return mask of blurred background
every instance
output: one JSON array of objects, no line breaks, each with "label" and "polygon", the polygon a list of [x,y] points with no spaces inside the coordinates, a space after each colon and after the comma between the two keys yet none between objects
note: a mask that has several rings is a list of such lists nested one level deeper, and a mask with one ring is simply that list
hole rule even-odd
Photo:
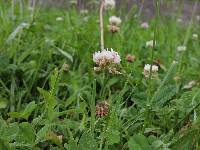
[{"label": "blurred background", "polygon": [[[198,0],[160,0],[161,6],[161,15],[165,15],[165,16],[173,14],[177,14],[177,12],[178,12],[183,20],[187,20],[190,18],[195,2],[198,8],[196,14],[196,15],[200,15],[200,1]],[[45,7],[51,7],[66,8],[74,7],[78,9],[78,10],[87,9],[96,9],[98,6],[99,0],[30,0],[30,2],[33,6],[35,2],[36,4]],[[141,11],[142,17],[147,18],[152,18],[155,14],[154,0],[116,0],[116,5],[118,10],[123,11],[121,10],[129,11],[134,8],[140,9],[138,10]]]}]

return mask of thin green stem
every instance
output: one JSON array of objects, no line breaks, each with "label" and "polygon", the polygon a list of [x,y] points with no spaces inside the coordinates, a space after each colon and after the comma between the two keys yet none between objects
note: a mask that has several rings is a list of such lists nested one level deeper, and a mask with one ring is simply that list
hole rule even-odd
[{"label": "thin green stem", "polygon": [[92,98],[90,103],[91,115],[91,119],[90,123],[91,133],[94,134],[95,122],[95,107],[96,93],[96,80],[93,81],[93,85]]},{"label": "thin green stem", "polygon": [[151,96],[152,82],[152,69],[154,58],[154,53],[156,46],[156,42],[158,31],[158,27],[157,27],[159,20],[159,14],[160,16],[159,12],[160,8],[160,4],[159,0],[155,0],[156,12],[156,19],[154,25],[154,33],[153,44],[153,48],[151,50],[151,61],[150,74],[148,80],[148,96],[147,101],[148,99],[148,104],[147,104],[149,107],[150,103]]}]

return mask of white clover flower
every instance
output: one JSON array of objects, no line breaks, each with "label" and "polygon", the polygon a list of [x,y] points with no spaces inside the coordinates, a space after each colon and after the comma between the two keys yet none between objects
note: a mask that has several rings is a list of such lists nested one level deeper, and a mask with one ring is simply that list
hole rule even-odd
[{"label": "white clover flower", "polygon": [[[146,64],[144,67],[145,72],[146,71],[149,71],[150,73],[151,65],[150,64]],[[152,67],[152,72],[157,72],[158,70],[158,66],[154,65]]]},{"label": "white clover flower", "polygon": [[198,39],[198,34],[194,33],[192,36],[192,37],[194,40]]},{"label": "white clover flower", "polygon": [[152,71],[155,72],[159,71],[158,70],[158,66],[154,65],[152,67]]},{"label": "white clover flower", "polygon": [[200,15],[196,16],[196,20],[199,21],[200,21],[200,16],[198,16]]},{"label": "white clover flower", "polygon": [[105,0],[104,7],[106,9],[114,9],[115,7],[115,0]]},{"label": "white clover flower", "polygon": [[[152,40],[146,42],[146,47],[153,47],[154,43],[154,41]],[[156,42],[155,40],[155,44],[156,46]]]},{"label": "white clover flower", "polygon": [[118,53],[113,50],[114,49],[108,50],[109,49],[104,49],[104,50],[96,52],[93,55],[93,61],[96,63],[97,67],[94,67],[94,71],[96,72],[100,72],[103,68],[104,69],[108,70],[109,73],[114,74],[121,74],[121,72],[117,70],[119,63],[120,65],[121,59]]},{"label": "white clover flower", "polygon": [[178,61],[175,60],[171,63],[175,64],[178,64]]},{"label": "white clover flower", "polygon": [[29,11],[34,11],[34,7],[30,6],[28,8]]},{"label": "white clover flower", "polygon": [[56,21],[63,21],[63,17],[58,17],[57,16]]},{"label": "white clover flower", "polygon": [[116,52],[111,48],[111,51],[105,49],[101,51],[95,52],[93,55],[93,60],[98,66],[103,67],[107,66],[108,65],[113,63],[114,64],[120,64],[121,59],[120,58],[119,54]]},{"label": "white clover flower", "polygon": [[109,19],[109,21],[110,25],[114,25],[119,26],[121,23],[122,22],[120,18],[115,16],[111,16]]},{"label": "white clover flower", "polygon": [[146,71],[150,71],[151,65],[149,64],[145,64],[144,69]]},{"label": "white clover flower", "polygon": [[[143,73],[145,77],[149,77],[151,69],[151,65],[150,64],[146,64],[144,67],[144,69]],[[158,70],[158,66],[154,65],[152,65],[152,77],[156,77],[157,75]]]},{"label": "white clover flower", "polygon": [[178,46],[177,49],[178,52],[186,51],[186,46]]},{"label": "white clover flower", "polygon": [[146,29],[149,28],[149,24],[147,22],[143,22],[140,26],[142,26],[140,27]]},{"label": "white clover flower", "polygon": [[182,23],[184,21],[180,18],[178,18],[177,21],[178,23]]},{"label": "white clover flower", "polygon": [[88,10],[87,9],[83,9],[79,11],[81,12],[80,13],[84,15],[88,14]]}]

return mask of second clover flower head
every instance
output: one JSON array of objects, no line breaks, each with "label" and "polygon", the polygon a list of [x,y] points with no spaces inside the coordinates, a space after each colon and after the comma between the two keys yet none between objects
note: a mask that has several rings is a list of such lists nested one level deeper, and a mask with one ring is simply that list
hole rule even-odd
[{"label": "second clover flower head", "polygon": [[142,28],[146,29],[149,28],[149,24],[147,22],[143,22],[141,25],[141,29]]},{"label": "second clover flower head", "polygon": [[111,16],[109,19],[109,21],[110,25],[114,25],[119,26],[121,23],[121,19],[120,18],[115,16]]},{"label": "second clover flower head", "polygon": [[198,34],[194,33],[193,32],[192,37],[194,40],[198,39]]},{"label": "second clover flower head", "polygon": [[178,52],[181,52],[186,51],[186,46],[178,46],[177,49]]},{"label": "second clover flower head", "polygon": [[[150,76],[151,66],[150,64],[146,64],[144,67],[144,69],[143,73],[146,78],[148,78]],[[158,70],[158,66],[154,65],[152,65],[152,77],[156,77],[157,75]]]},{"label": "second clover flower head", "polygon": [[120,18],[115,16],[111,16],[109,19],[109,23],[110,23],[108,26],[109,31],[113,33],[119,32],[120,29],[119,25],[120,27],[121,22],[122,22]]},{"label": "second clover flower head", "polygon": [[[152,40],[146,42],[146,47],[153,47],[154,45],[154,41]],[[155,40],[155,44],[156,46],[156,42]]]},{"label": "second clover flower head", "polygon": [[104,8],[107,9],[114,9],[115,7],[115,0],[105,0],[104,4]]}]

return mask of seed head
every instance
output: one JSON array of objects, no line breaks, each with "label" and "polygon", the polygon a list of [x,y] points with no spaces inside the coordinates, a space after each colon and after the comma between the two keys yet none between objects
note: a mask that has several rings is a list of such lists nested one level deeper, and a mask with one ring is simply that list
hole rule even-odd
[{"label": "seed head", "polygon": [[126,57],[126,61],[131,62],[133,62],[135,60],[135,56],[130,54],[127,54]]},{"label": "seed head", "polygon": [[102,117],[108,115],[109,111],[109,103],[106,101],[102,101],[104,102],[97,102],[96,107],[96,114],[97,116]]}]

